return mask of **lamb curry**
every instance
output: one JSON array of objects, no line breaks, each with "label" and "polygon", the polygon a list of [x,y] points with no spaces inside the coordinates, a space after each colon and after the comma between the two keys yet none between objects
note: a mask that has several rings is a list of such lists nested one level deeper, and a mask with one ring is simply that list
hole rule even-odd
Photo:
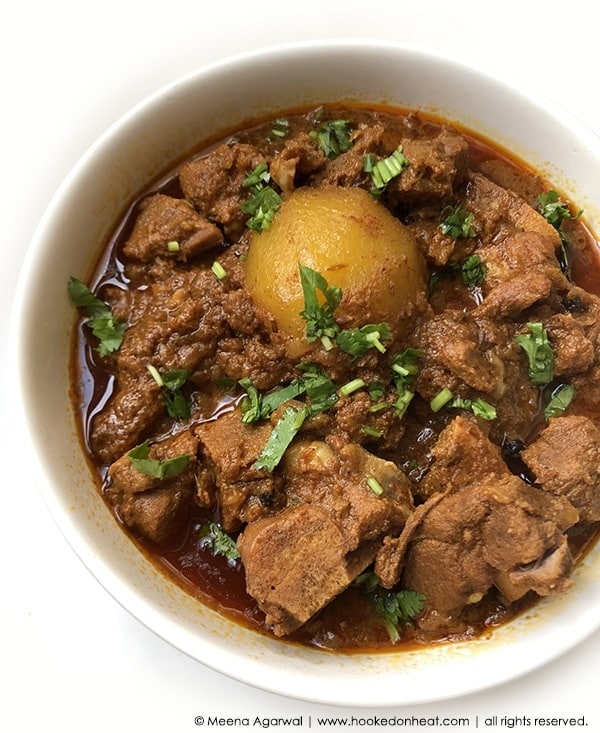
[{"label": "lamb curry", "polygon": [[600,518],[600,274],[596,242],[577,209],[531,169],[467,130],[419,113],[348,105],[296,111],[276,119],[252,124],[203,148],[143,193],[130,208],[104,252],[89,286],[72,277],[68,290],[80,316],[74,337],[72,389],[84,443],[103,495],[119,523],[163,571],[201,601],[242,624],[294,642],[334,650],[385,649],[466,638],[484,633],[545,596],[568,590],[574,565],[595,539]]}]

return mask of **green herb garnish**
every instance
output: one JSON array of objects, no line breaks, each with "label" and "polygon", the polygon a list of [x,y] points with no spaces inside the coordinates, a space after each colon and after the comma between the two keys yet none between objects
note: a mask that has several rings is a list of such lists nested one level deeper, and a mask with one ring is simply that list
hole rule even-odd
[{"label": "green herb garnish", "polygon": [[214,556],[223,556],[228,560],[229,564],[234,564],[240,557],[235,540],[226,533],[220,525],[215,522],[211,522],[202,526],[200,530],[200,534],[201,546],[208,547]]},{"label": "green herb garnish", "polygon": [[147,368],[157,384],[163,388],[163,397],[167,411],[170,417],[186,419],[190,417],[191,411],[191,401],[181,390],[190,375],[190,371],[186,369],[179,369],[171,370],[161,374],[153,365],[149,364]]},{"label": "green herb garnish", "polygon": [[547,420],[559,416],[565,411],[572,401],[575,394],[575,390],[573,386],[569,384],[562,384],[552,391],[550,400],[544,410],[544,416]]},{"label": "green herb garnish", "polygon": [[387,323],[383,322],[378,324],[368,324],[360,328],[343,330],[338,333],[336,340],[338,345],[341,350],[353,356],[359,356],[363,354],[370,348],[375,348],[381,353],[385,353],[386,349],[382,341],[391,339],[391,332]]},{"label": "green herb garnish", "polygon": [[302,426],[309,413],[306,407],[299,407],[289,406],[283,412],[261,452],[253,466],[258,470],[265,470],[272,472],[281,460],[286,450]]},{"label": "green herb garnish", "polygon": [[451,206],[447,206],[442,209],[441,216],[444,217],[439,226],[441,232],[455,238],[471,238],[476,236],[476,233],[472,226],[474,215],[458,205],[454,210]]},{"label": "green herb garnish", "polygon": [[[341,301],[342,293],[340,287],[330,286],[322,275],[309,267],[299,264],[300,276],[304,299],[304,310],[299,314],[306,322],[306,336],[308,343],[320,338],[324,347],[329,350],[333,345],[332,339],[336,337],[340,329],[334,318],[334,313]],[[319,303],[318,291],[322,294],[323,302]]]},{"label": "green herb garnish", "polygon": [[288,119],[280,118],[276,119],[274,123],[268,134],[268,139],[273,140],[282,139],[287,137],[290,131],[290,124]]},{"label": "green herb garnish", "polygon": [[555,229],[559,230],[563,221],[569,219],[578,218],[583,213],[581,209],[575,216],[573,216],[567,203],[560,199],[559,195],[555,190],[551,190],[542,194],[537,197],[538,208],[539,212]]},{"label": "green herb garnish", "polygon": [[310,137],[317,141],[325,156],[332,159],[349,150],[352,145],[349,135],[350,131],[350,122],[346,120],[335,120],[322,123],[317,130],[313,130],[309,134]]},{"label": "green herb garnish", "polygon": [[250,189],[253,194],[252,198],[242,204],[241,209],[242,213],[251,215],[245,224],[254,231],[261,232],[269,228],[282,202],[281,197],[274,188],[269,185],[271,178],[266,163],[261,163],[247,175],[243,182],[243,186]]},{"label": "green herb garnish", "polygon": [[413,620],[425,609],[426,597],[422,594],[412,590],[388,591],[380,587],[377,578],[374,573],[368,571],[358,576],[354,583],[365,592],[373,604],[384,625],[392,643],[396,643],[400,638],[400,627],[410,625]]},{"label": "green herb garnish", "polygon": [[188,466],[191,456],[190,454],[185,454],[171,458],[162,460],[154,459],[149,458],[150,445],[150,441],[146,440],[141,444],[129,451],[128,455],[132,464],[137,471],[158,480],[164,480],[181,474]]},{"label": "green herb garnish", "polygon": [[75,277],[71,277],[68,284],[68,293],[73,304],[78,308],[83,310],[87,319],[87,324],[93,334],[99,341],[97,348],[98,353],[103,357],[119,349],[121,345],[127,325],[125,321],[113,315],[111,310],[106,303],[95,296],[87,286]]},{"label": "green herb garnish", "polygon": [[376,162],[372,153],[365,156],[363,163],[363,171],[370,173],[374,192],[380,194],[387,186],[392,179],[400,175],[405,168],[410,164],[404,155],[402,146],[399,146],[391,155]]},{"label": "green herb garnish", "polygon": [[529,334],[519,334],[515,335],[515,341],[522,347],[526,354],[528,360],[529,378],[532,384],[537,385],[545,385],[552,381],[554,374],[554,352],[548,341],[547,331],[540,322],[528,322],[526,325],[530,332]]},{"label": "green herb garnish", "polygon": [[469,288],[479,286],[482,282],[485,276],[486,270],[485,266],[478,255],[471,255],[461,262],[460,268],[463,281]]}]

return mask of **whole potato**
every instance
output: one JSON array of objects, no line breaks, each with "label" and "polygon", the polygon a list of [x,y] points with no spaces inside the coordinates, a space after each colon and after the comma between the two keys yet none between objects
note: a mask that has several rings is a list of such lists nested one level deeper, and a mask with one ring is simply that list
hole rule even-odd
[{"label": "whole potato", "polygon": [[285,200],[269,229],[260,233],[253,232],[246,261],[246,284],[256,303],[272,315],[281,331],[289,336],[299,352],[299,341],[305,343],[305,323],[299,313],[305,308],[299,273],[300,263],[320,273],[329,283],[342,289],[343,297],[334,317],[343,328],[359,327],[368,323],[387,322],[396,336],[406,330],[407,320],[424,297],[425,289],[422,259],[413,236],[386,208],[363,189],[330,186],[322,188],[302,188],[295,191]]}]

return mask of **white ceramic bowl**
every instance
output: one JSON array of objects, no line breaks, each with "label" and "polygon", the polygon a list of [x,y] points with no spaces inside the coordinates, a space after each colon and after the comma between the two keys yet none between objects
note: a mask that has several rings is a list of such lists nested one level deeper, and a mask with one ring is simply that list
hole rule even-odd
[{"label": "white ceramic bowl", "polygon": [[488,639],[395,654],[333,654],[300,648],[242,628],[197,603],[155,569],[117,525],[97,491],[78,440],[69,395],[68,361],[73,312],[65,291],[69,275],[87,277],[102,245],[128,203],[146,184],[204,139],[253,117],[304,104],[355,99],[423,109],[460,122],[508,148],[540,170],[580,206],[595,231],[600,232],[600,141],[563,111],[456,62],[428,52],[384,43],[347,41],[287,45],[238,56],[192,73],[159,91],[112,126],[75,167],[53,199],[29,247],[16,301],[17,353],[22,406],[35,459],[36,478],[55,519],[75,551],[103,586],[142,623],[191,657],[229,676],[280,694],[331,704],[382,706],[438,700],[477,690],[508,680],[549,660],[588,635],[600,622],[600,546],[576,571],[574,589],[563,596],[543,601],[530,612],[498,630]]}]

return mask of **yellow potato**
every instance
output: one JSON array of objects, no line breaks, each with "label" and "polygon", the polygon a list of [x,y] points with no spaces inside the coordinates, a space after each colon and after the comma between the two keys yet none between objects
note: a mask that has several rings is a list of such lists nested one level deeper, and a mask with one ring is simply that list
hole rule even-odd
[{"label": "yellow potato", "polygon": [[305,323],[299,313],[305,308],[299,273],[299,263],[320,273],[330,285],[342,288],[343,298],[334,316],[343,328],[359,327],[368,323],[387,322],[395,334],[404,331],[406,321],[424,294],[423,263],[413,236],[386,208],[363,189],[332,187],[299,189],[285,200],[269,229],[252,235],[246,262],[246,278],[247,286],[257,304],[272,315],[280,329],[296,343],[295,352],[300,351],[298,341],[305,342]]}]

